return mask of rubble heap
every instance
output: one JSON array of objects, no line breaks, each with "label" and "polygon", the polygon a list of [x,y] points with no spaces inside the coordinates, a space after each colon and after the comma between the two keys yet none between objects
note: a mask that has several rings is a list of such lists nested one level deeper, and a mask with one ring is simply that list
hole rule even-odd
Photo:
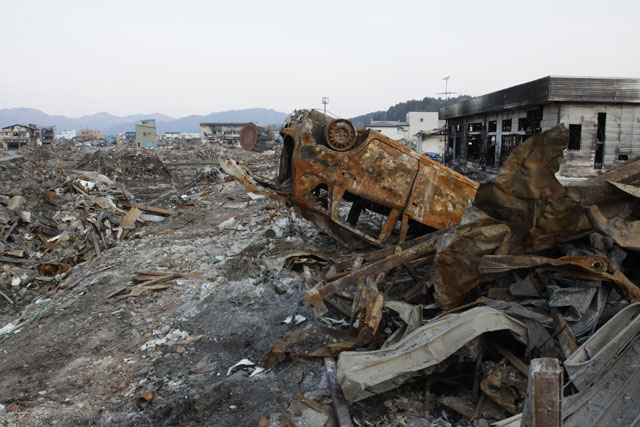
[{"label": "rubble heap", "polygon": [[[108,155],[103,152],[87,154],[80,164],[87,166],[95,166],[96,170],[88,171],[75,169],[71,163],[64,167],[62,161],[56,162],[58,166],[53,168],[48,167],[52,160],[64,159],[68,153],[66,149],[56,151],[40,149],[28,155],[13,157],[0,163],[3,186],[0,192],[0,296],[10,303],[7,309],[17,309],[45,288],[47,297],[57,291],[71,266],[100,257],[103,252],[123,240],[138,234],[137,228],[147,223],[161,221],[175,211],[155,207],[138,205],[130,192],[121,184],[99,172],[107,169],[99,167]],[[127,169],[122,169],[131,176],[143,176],[156,168],[152,162],[146,163],[142,160],[128,161]],[[124,159],[142,159],[141,155],[124,155]],[[134,171],[136,166],[143,166],[141,171]]]},{"label": "rubble heap", "polygon": [[[640,372],[631,361],[637,356],[640,333],[640,290],[635,284],[640,279],[638,214],[639,208],[640,157],[612,171],[572,186],[564,186],[555,178],[568,140],[566,128],[560,126],[532,137],[512,152],[495,181],[479,185],[473,204],[464,211],[460,224],[371,252],[356,253],[347,258],[331,261],[321,280],[307,291],[306,302],[314,311],[315,327],[297,330],[273,342],[262,362],[268,369],[287,359],[337,358],[337,379],[348,402],[354,403],[393,389],[412,378],[426,378],[426,410],[430,412],[443,405],[471,421],[481,417],[499,421],[514,416],[509,422],[519,425],[522,412],[528,426],[536,416],[551,425],[583,425],[597,419],[597,425],[631,425],[640,415],[637,403],[639,382],[633,380]],[[259,191],[259,182],[240,171],[241,181],[252,191]],[[548,410],[543,417],[536,409],[544,406]],[[560,361],[567,373],[563,384]]]},{"label": "rubble heap", "polygon": [[77,169],[95,171],[113,178],[114,180],[123,181],[133,179],[169,179],[173,176],[155,151],[143,151],[132,149],[120,149],[118,150],[97,150],[92,153],[86,153],[76,166]]}]

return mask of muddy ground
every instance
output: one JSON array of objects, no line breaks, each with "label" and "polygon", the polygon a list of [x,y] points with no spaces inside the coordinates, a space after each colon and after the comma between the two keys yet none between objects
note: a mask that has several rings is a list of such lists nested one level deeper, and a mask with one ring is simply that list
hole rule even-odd
[{"label": "muddy ground", "polygon": [[[3,336],[0,343],[0,425],[256,425],[261,417],[284,412],[297,394],[321,403],[330,404],[327,379],[322,361],[289,361],[252,377],[249,370],[227,371],[243,358],[259,364],[272,341],[293,330],[312,327],[312,314],[304,304],[305,280],[302,272],[282,268],[288,256],[309,253],[339,256],[349,253],[312,225],[265,198],[253,200],[239,183],[216,173],[218,149],[165,150],[156,154],[163,164],[151,164],[155,179],[108,164],[115,152],[68,150],[61,152],[24,152],[22,159],[4,155],[5,165],[38,155],[48,169],[67,168],[99,171],[124,184],[139,201],[178,210],[164,221],[146,226],[134,238],[121,242],[98,257],[72,267],[59,290],[33,287],[11,306],[3,300],[0,328],[14,321],[24,322],[21,328]],[[452,425],[457,419],[436,406],[425,406],[423,380],[408,383],[400,389],[353,405],[349,410],[360,425]],[[137,272],[184,273],[171,287],[128,298],[121,295],[133,286]],[[276,172],[278,154],[249,152],[227,147],[224,151],[266,177]],[[296,313],[307,319],[295,326],[281,322]],[[130,167],[144,169],[144,159],[133,156]],[[319,278],[322,266],[311,266],[312,277]],[[151,391],[153,399],[149,402],[139,397]]]}]

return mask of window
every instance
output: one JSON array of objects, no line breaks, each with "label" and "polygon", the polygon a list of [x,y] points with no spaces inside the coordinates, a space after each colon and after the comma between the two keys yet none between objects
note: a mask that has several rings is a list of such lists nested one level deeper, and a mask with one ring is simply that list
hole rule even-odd
[{"label": "window", "polygon": [[482,130],[482,123],[470,123],[468,126],[468,131],[471,132],[478,132]]},{"label": "window", "polygon": [[531,119],[527,117],[528,118],[519,118],[518,121],[518,131],[520,132],[531,133],[532,129],[532,121]]},{"label": "window", "polygon": [[512,120],[510,119],[505,119],[507,120],[502,120],[502,131],[505,132],[511,132],[512,122]]},{"label": "window", "polygon": [[488,124],[488,132],[496,132],[497,130],[497,121],[489,121]]},{"label": "window", "polygon": [[422,122],[425,120],[422,118],[420,118],[419,121]]},{"label": "window", "polygon": [[600,142],[604,142],[605,138],[606,115],[606,113],[598,113],[597,120],[597,141]]},{"label": "window", "polygon": [[581,125],[569,124],[569,136],[568,149],[576,151],[580,150],[581,138]]}]

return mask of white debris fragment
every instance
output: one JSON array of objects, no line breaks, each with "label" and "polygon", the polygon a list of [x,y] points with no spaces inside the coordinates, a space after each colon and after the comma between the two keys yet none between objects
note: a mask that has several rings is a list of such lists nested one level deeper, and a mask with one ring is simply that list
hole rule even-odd
[{"label": "white debris fragment", "polygon": [[11,286],[14,287],[18,287],[20,285],[21,281],[20,277],[13,277],[11,281]]},{"label": "white debris fragment", "polygon": [[12,332],[17,329],[18,323],[19,322],[15,321],[9,323],[2,328],[0,330],[0,335],[7,334]]},{"label": "white debris fragment", "polygon": [[247,367],[251,367],[255,366],[255,363],[248,359],[243,359],[228,369],[227,376],[231,375],[232,372],[238,368]]},{"label": "white debris fragment", "polygon": [[232,226],[235,222],[235,221],[234,217],[232,217],[228,219],[219,224],[218,225],[218,229],[221,230]]},{"label": "white debris fragment", "polygon": [[265,196],[263,195],[256,194],[252,192],[248,192],[247,194],[250,199],[252,200],[256,200],[265,198]]},{"label": "white debris fragment", "polygon": [[95,188],[95,183],[93,182],[80,179],[79,178],[77,182],[86,190],[93,190],[94,186]]},{"label": "white debris fragment", "polygon": [[289,324],[298,325],[306,321],[306,317],[303,316],[299,314],[295,314],[295,316],[291,315],[281,322],[281,323],[289,325]]},{"label": "white debris fragment", "polygon": [[330,326],[341,326],[348,327],[351,325],[346,320],[342,319],[340,319],[340,320],[328,317],[321,317],[320,321]]},{"label": "white debris fragment", "polygon": [[258,366],[256,366],[252,373],[248,376],[253,377],[262,373],[265,371],[265,368]]},{"label": "white debris fragment", "polygon": [[174,345],[180,340],[186,339],[190,334],[179,329],[174,329],[162,338],[150,340],[141,346],[142,351],[162,345]]},{"label": "white debris fragment", "polygon": [[27,223],[31,223],[31,213],[27,211],[21,211],[20,213],[20,217],[23,222]]}]

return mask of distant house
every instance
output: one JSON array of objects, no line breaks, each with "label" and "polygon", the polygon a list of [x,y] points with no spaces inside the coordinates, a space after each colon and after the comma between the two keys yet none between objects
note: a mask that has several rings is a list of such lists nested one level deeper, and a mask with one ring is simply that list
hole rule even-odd
[{"label": "distant house", "polygon": [[82,142],[93,142],[98,141],[104,139],[104,135],[99,130],[89,129],[84,129],[76,131],[76,139]]},{"label": "distant house", "polygon": [[142,120],[140,124],[136,124],[136,135],[135,140],[137,148],[153,148],[157,145],[156,124],[155,119],[148,119],[146,120]]},{"label": "distant house", "polygon": [[70,140],[74,139],[77,135],[77,134],[76,130],[62,130],[58,135],[59,138],[61,139]]},{"label": "distant house", "polygon": [[370,124],[365,127],[368,130],[373,130],[382,134],[392,139],[399,141],[407,141],[409,134],[409,125],[407,122],[393,121],[376,121],[372,120]]},{"label": "distant house", "polygon": [[225,142],[239,142],[241,129],[247,124],[245,123],[200,123],[200,137],[203,144]]},{"label": "distant house", "polygon": [[444,121],[438,119],[438,112],[408,112],[406,115],[406,121],[402,122],[398,121],[373,121],[365,128],[374,130],[383,134],[388,137],[402,142],[414,148],[419,152],[428,152],[433,150],[424,151],[422,147],[422,141],[423,132],[430,131],[444,126]]},{"label": "distant house", "polygon": [[24,146],[33,147],[41,143],[40,138],[41,138],[40,129],[34,124],[25,125],[17,124],[16,124],[2,128],[2,143],[4,148],[11,149],[18,149],[24,147]]},{"label": "distant house", "polygon": [[568,128],[567,150],[560,168],[560,175],[572,177],[588,177],[614,167],[630,158],[640,155],[640,78],[604,78],[548,76],[543,78],[449,105],[440,109],[440,118],[446,120],[448,132],[447,155],[458,166],[499,166],[505,161],[514,148],[531,136],[547,130],[562,123]]}]

